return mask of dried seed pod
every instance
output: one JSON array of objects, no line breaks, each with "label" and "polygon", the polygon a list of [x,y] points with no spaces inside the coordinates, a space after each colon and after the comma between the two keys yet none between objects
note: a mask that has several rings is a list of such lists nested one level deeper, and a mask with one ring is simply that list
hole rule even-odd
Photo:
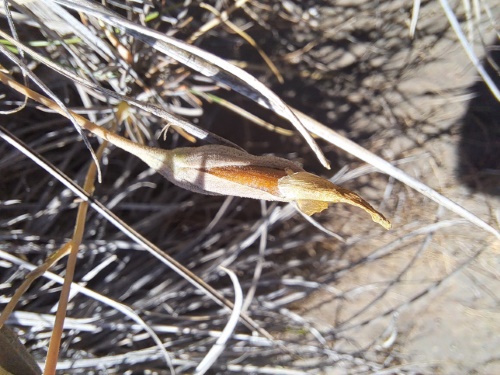
[{"label": "dried seed pod", "polygon": [[257,156],[227,146],[217,145],[206,145],[206,146],[168,150],[164,150],[142,146],[142,151],[136,155],[174,184],[194,192],[213,195],[229,195],[274,201],[297,202],[299,209],[308,215],[323,211],[331,203],[347,203],[358,207],[369,213],[374,221],[380,224],[388,230],[391,226],[390,222],[357,194],[334,184],[323,178],[304,171],[298,164],[288,160],[272,156]]}]

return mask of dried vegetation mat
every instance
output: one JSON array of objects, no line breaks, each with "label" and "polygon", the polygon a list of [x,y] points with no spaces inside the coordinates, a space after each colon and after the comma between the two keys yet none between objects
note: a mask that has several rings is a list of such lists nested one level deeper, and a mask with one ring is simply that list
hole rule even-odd
[{"label": "dried vegetation mat", "polygon": [[499,5],[494,1],[361,2],[357,1],[176,1],[4,0],[0,5],[0,349],[0,373],[15,374],[155,374],[318,374],[382,374],[499,373],[499,170]]}]

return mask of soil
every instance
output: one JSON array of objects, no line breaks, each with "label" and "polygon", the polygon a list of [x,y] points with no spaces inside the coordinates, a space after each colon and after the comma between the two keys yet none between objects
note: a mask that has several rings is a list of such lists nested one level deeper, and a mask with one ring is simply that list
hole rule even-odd
[{"label": "soil", "polygon": [[[383,204],[394,221],[394,229],[372,241],[363,241],[348,249],[351,261],[362,259],[363,254],[378,258],[342,274],[333,284],[343,299],[333,298],[331,294],[318,292],[301,306],[311,321],[316,322],[324,333],[340,329],[343,338],[332,345],[339,350],[352,350],[352,345],[362,348],[374,345],[376,355],[399,356],[400,363],[394,363],[394,372],[437,374],[500,374],[500,272],[499,242],[491,236],[396,183],[390,186],[390,199]],[[500,210],[500,159],[498,155],[500,120],[500,106],[481,82],[452,31],[448,29],[442,39],[430,44],[425,36],[417,36],[412,49],[413,57],[424,53],[428,62],[406,69],[403,76],[387,80],[387,75],[375,74],[366,79],[371,82],[383,82],[394,91],[382,96],[397,120],[378,129],[372,117],[350,122],[351,128],[345,133],[355,136],[369,131],[376,135],[367,142],[373,151],[389,160],[407,159],[399,167],[471,211],[494,227],[499,228]],[[435,21],[437,27],[446,19],[433,19],[440,10],[439,4],[426,7],[420,26]],[[420,234],[413,233],[434,223],[443,227]],[[398,54],[386,63],[395,66],[405,63]],[[338,374],[345,373],[336,365],[324,373]],[[498,72],[490,69],[490,73],[499,85]],[[500,54],[492,54],[498,63]],[[383,247],[394,243],[392,249]],[[499,46],[490,45],[491,51]]]}]

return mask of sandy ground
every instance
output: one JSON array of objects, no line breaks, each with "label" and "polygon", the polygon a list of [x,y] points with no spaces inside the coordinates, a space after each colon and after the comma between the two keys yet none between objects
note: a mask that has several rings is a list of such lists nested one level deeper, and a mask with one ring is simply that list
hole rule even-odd
[{"label": "sandy ground", "polygon": [[[457,217],[396,183],[388,201],[398,201],[391,216],[396,218],[393,230],[373,241],[356,244],[349,251],[352,259],[360,259],[361,254],[387,253],[379,258],[341,275],[334,285],[345,299],[340,301],[325,293],[318,293],[302,306],[313,321],[318,322],[323,332],[328,332],[333,327],[345,329],[351,342],[341,340],[333,345],[340,349],[355,345],[361,348],[371,344],[390,361],[392,355],[399,356],[400,363],[394,365],[394,370],[431,374],[500,374],[499,244],[492,236],[468,223],[461,222]],[[474,90],[477,74],[451,33],[431,47],[425,47],[425,38],[415,43],[416,50],[434,57],[434,61],[413,69],[400,80],[386,83],[397,86],[406,100],[389,104],[397,114],[409,118],[404,131],[388,142],[373,141],[375,151],[391,160],[408,157],[408,161],[400,165],[402,169],[468,209],[498,229],[500,213],[498,163],[498,135],[470,140],[470,127],[475,127],[475,132],[497,134],[498,116],[481,121],[470,115],[474,105],[493,106],[491,113],[498,114],[498,103],[481,95],[471,105],[471,96],[481,94]],[[478,166],[485,157],[497,159],[495,164],[481,170]],[[434,223],[441,223],[441,227],[418,234],[414,232]],[[475,155],[465,144],[482,142]],[[356,129],[371,126],[368,122],[359,121]],[[337,367],[326,372],[338,375],[344,372]],[[425,294],[416,300],[411,300],[425,289]],[[399,306],[396,312],[390,312],[393,306]],[[472,165],[477,168],[473,171],[467,168]],[[393,248],[383,248],[391,243]],[[402,61],[396,56],[394,62]],[[388,311],[387,316],[379,317]]]}]

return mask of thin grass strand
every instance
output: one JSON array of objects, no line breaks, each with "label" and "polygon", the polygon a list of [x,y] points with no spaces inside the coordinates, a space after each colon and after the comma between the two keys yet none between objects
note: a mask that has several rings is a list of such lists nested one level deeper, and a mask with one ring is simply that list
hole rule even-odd
[{"label": "thin grass strand", "polygon": [[235,297],[234,306],[229,319],[220,336],[203,359],[195,369],[195,375],[201,375],[205,374],[220,356],[226,347],[227,343],[233,334],[240,317],[242,311],[243,299],[243,293],[238,278],[234,272],[219,265],[219,269],[223,270],[230,278],[233,284]]}]

